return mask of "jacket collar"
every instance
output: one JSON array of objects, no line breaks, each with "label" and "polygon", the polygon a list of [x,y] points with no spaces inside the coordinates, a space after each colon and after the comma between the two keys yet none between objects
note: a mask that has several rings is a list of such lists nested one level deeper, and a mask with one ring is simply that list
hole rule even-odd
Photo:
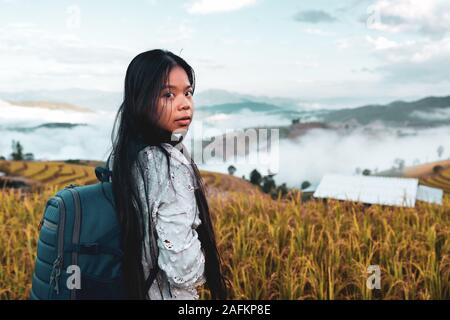
[{"label": "jacket collar", "polygon": [[162,143],[161,146],[162,146],[169,152],[171,156],[180,162],[187,165],[190,165],[190,155],[187,150],[183,143],[180,142],[179,144],[173,145],[169,143]]},{"label": "jacket collar", "polygon": [[175,159],[186,166],[188,169],[193,179],[193,185],[196,190],[199,186],[199,185],[195,176],[194,170],[192,166],[191,161],[190,155],[186,147],[181,143],[179,143],[174,146],[172,144],[166,143],[162,143],[161,146],[166,150],[169,152],[171,159]]}]

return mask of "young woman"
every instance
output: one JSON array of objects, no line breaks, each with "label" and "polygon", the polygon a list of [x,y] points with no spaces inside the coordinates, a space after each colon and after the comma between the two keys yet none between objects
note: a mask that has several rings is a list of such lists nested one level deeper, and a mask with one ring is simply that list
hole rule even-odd
[{"label": "young woman", "polygon": [[[113,192],[122,229],[124,257],[123,268],[125,285],[130,299],[198,299],[197,287],[205,283],[213,299],[227,299],[226,280],[222,273],[221,261],[216,242],[203,183],[196,164],[191,161],[182,141],[194,117],[193,95],[195,87],[194,71],[182,58],[168,51],[159,49],[141,53],[132,60],[126,72],[124,98],[117,115],[112,134],[113,146],[109,167],[112,171]],[[117,121],[119,125],[116,133]]]}]

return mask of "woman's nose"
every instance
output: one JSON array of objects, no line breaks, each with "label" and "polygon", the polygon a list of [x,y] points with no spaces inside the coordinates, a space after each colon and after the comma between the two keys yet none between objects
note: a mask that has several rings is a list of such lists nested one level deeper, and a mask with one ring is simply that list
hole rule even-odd
[{"label": "woman's nose", "polygon": [[182,97],[181,103],[180,101],[179,108],[182,110],[187,110],[192,108],[192,103],[188,98],[184,97],[183,99]]}]

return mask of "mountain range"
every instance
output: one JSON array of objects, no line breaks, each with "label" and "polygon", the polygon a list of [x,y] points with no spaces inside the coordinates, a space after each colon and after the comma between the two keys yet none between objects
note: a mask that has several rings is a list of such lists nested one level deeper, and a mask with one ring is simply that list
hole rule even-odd
[{"label": "mountain range", "polygon": [[[374,123],[380,122],[388,126],[416,127],[418,128],[440,126],[450,124],[450,96],[438,97],[427,97],[413,101],[396,101],[386,104],[369,104],[357,107],[349,107],[337,109],[321,108],[313,109],[306,107],[300,99],[248,95],[224,90],[212,89],[194,94],[196,109],[208,115],[215,114],[235,114],[246,111],[267,115],[269,120],[271,115],[278,115],[284,118],[292,120],[297,119],[301,122],[347,123],[364,126]],[[69,89],[56,91],[29,91],[14,93],[0,92],[0,98],[14,105],[46,107],[53,109],[59,108],[85,112],[102,110],[115,111],[119,106],[122,95],[117,92],[77,89]]]}]

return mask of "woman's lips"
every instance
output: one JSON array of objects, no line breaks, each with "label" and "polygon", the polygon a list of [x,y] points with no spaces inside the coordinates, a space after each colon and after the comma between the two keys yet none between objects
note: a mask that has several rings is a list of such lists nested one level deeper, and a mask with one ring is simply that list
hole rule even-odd
[{"label": "woman's lips", "polygon": [[191,119],[189,118],[184,118],[186,119],[182,119],[174,120],[179,124],[184,125],[188,125],[191,121]]}]

